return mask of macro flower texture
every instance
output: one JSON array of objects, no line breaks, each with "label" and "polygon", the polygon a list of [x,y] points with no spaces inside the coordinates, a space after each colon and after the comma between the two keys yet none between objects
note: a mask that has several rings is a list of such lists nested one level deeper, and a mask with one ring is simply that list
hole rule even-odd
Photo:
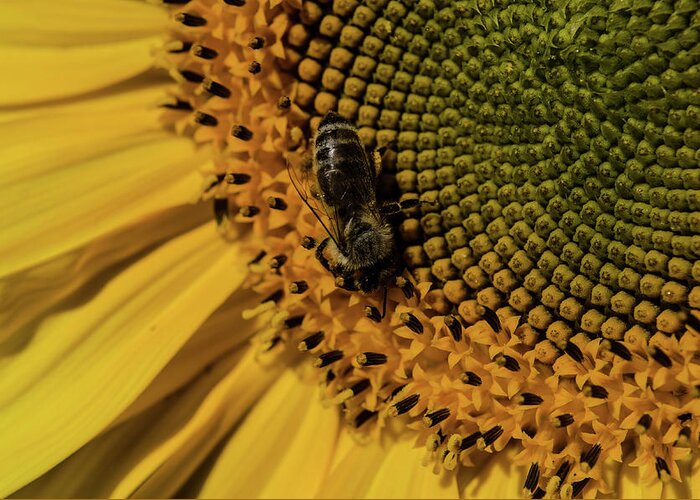
[{"label": "macro flower texture", "polygon": [[[16,498],[582,498],[699,498],[700,486],[700,10],[698,0],[60,0],[4,0],[0,5],[1,218],[0,228],[0,496]],[[368,181],[380,202],[401,207],[388,218],[397,250],[395,276],[370,294],[354,291],[318,257],[331,224],[311,180],[296,175],[314,163],[314,134],[326,115],[349,121],[378,169]]]}]

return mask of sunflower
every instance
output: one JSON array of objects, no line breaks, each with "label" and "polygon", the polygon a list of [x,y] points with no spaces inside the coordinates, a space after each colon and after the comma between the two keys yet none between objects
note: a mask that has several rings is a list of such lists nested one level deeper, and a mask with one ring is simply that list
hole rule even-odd
[{"label": "sunflower", "polygon": [[[700,413],[700,222],[698,9],[696,1],[592,2],[416,1],[88,0],[23,0],[0,4],[0,41],[6,76],[0,87],[3,203],[0,360],[0,495],[20,497],[494,497],[697,496],[700,491],[698,448]],[[352,122],[367,148],[382,151],[381,194],[405,207],[395,224],[404,267],[383,296],[347,291],[315,258],[324,228],[300,197],[289,175],[313,153],[311,137],[329,110]]]}]

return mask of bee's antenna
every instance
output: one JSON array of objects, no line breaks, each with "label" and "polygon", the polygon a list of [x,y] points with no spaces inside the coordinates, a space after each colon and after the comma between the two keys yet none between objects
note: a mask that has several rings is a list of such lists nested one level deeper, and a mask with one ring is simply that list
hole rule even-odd
[{"label": "bee's antenna", "polygon": [[381,318],[382,319],[385,317],[386,313],[387,299],[388,291],[388,287],[384,286],[383,300],[383,304]]}]

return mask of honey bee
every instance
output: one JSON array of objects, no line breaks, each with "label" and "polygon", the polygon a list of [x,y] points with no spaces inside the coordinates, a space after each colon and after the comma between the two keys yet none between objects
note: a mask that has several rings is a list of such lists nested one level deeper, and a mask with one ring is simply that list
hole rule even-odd
[{"label": "honey bee", "polygon": [[[354,126],[348,121],[334,112],[328,112],[321,121],[313,142],[313,154],[311,167],[300,174],[290,170],[290,179],[302,199],[326,230],[328,236],[316,247],[316,256],[323,266],[336,277],[336,284],[345,289],[371,293],[387,285],[398,274],[398,253],[394,228],[389,224],[387,217],[401,209],[398,203],[380,204],[377,200],[377,179],[382,163],[376,151],[373,155],[368,154]],[[313,196],[307,194],[307,185]]]}]

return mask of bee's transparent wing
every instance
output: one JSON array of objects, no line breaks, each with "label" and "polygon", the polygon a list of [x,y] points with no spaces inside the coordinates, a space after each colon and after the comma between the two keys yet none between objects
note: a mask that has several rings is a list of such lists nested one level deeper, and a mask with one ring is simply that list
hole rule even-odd
[{"label": "bee's transparent wing", "polygon": [[309,194],[309,186],[315,185],[312,168],[303,168],[301,164],[294,164],[287,158],[287,170],[292,184],[302,200],[322,226],[334,243],[339,247],[343,234],[339,224],[339,220],[333,209],[323,202],[323,200]]}]

